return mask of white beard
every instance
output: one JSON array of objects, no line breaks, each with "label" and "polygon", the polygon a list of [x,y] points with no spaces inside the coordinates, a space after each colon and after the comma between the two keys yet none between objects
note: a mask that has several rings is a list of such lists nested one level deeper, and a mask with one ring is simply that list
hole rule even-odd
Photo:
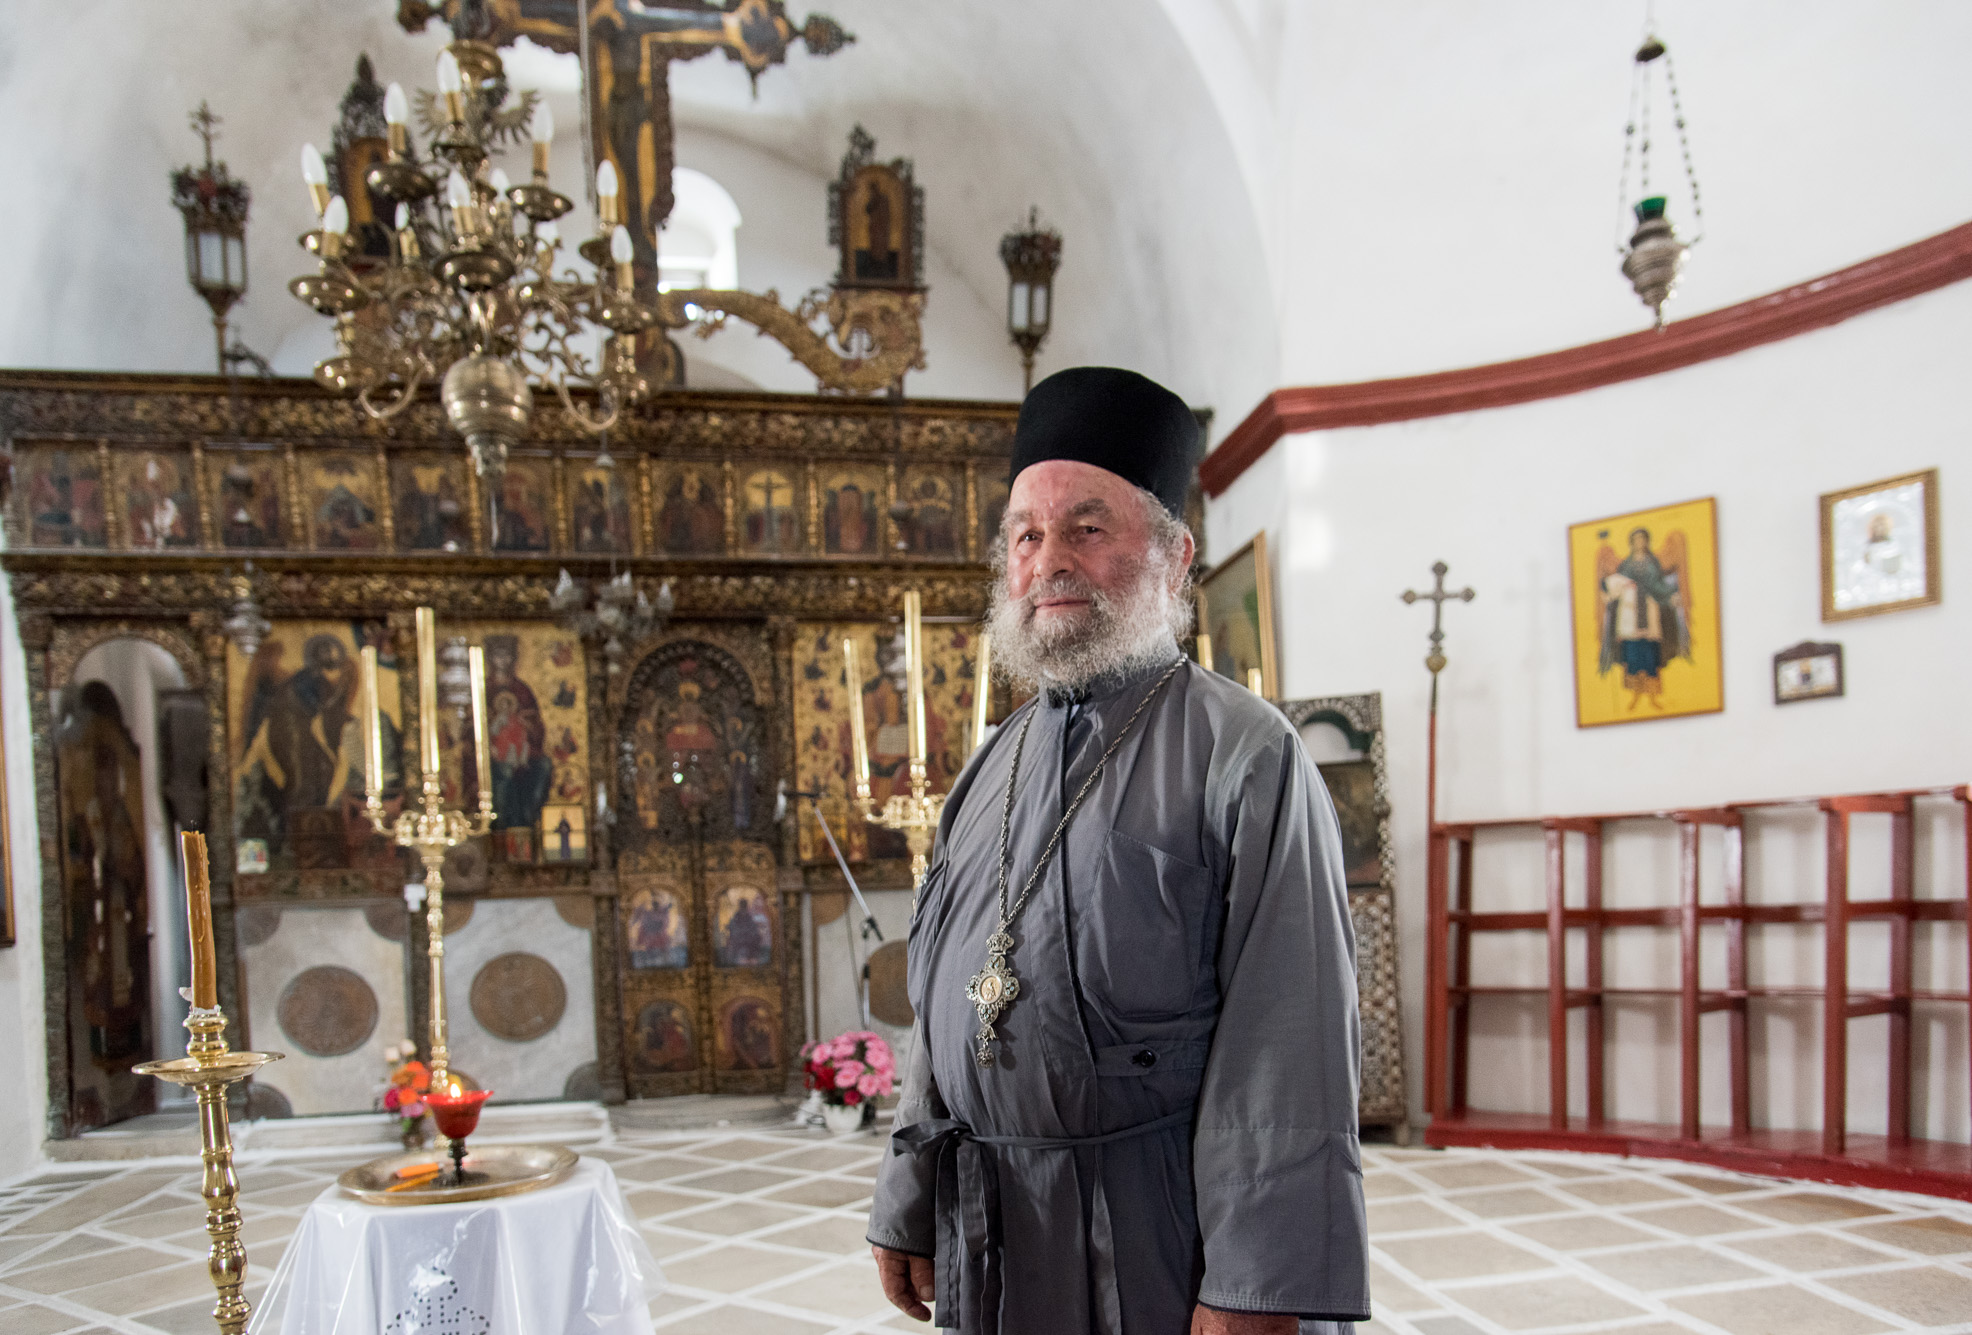
[{"label": "white beard", "polygon": [[[1079,688],[1101,677],[1149,669],[1170,661],[1176,655],[1175,640],[1189,629],[1190,607],[1173,588],[1170,555],[1156,550],[1139,564],[1126,590],[1118,596],[1106,593],[1080,577],[1033,582],[1024,598],[1008,597],[1004,568],[998,572],[989,619],[994,670],[1021,684]],[[1089,598],[1088,607],[1072,617],[1037,621],[1034,599],[1064,596]]]}]

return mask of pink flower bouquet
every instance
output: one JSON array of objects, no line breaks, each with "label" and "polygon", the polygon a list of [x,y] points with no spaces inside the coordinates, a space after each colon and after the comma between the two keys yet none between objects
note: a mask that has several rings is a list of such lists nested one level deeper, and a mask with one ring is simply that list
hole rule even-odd
[{"label": "pink flower bouquet", "polygon": [[802,1050],[805,1088],[820,1092],[825,1105],[853,1108],[873,1099],[891,1094],[895,1086],[895,1062],[890,1046],[881,1036],[867,1031],[850,1031],[830,1040],[808,1044]]}]

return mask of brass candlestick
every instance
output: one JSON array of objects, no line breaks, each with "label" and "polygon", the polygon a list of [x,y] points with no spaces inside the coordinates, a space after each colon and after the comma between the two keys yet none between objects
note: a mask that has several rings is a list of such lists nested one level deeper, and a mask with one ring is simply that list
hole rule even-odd
[{"label": "brass candlestick", "polygon": [[283,1053],[231,1052],[224,1037],[226,1018],[216,1006],[209,1009],[194,1009],[184,1024],[192,1035],[184,1058],[140,1064],[133,1069],[137,1074],[154,1076],[194,1090],[198,1101],[203,1169],[201,1194],[207,1205],[206,1228],[211,1241],[207,1263],[218,1298],[212,1315],[224,1335],[239,1335],[245,1328],[251,1307],[241,1293],[246,1269],[246,1252],[239,1238],[242,1218],[237,1206],[239,1183],[234,1168],[226,1088],[253,1075],[260,1067],[282,1058]]},{"label": "brass candlestick", "polygon": [[444,982],[443,860],[450,847],[488,832],[494,815],[490,781],[490,757],[487,743],[483,652],[478,645],[470,649],[472,704],[479,793],[478,810],[473,817],[443,807],[437,722],[435,618],[431,608],[416,609],[422,773],[420,809],[402,811],[393,824],[387,824],[381,798],[381,731],[377,709],[375,649],[367,646],[363,652],[366,735],[366,813],[375,831],[416,852],[425,870],[430,996],[429,1058],[431,1087],[444,1088],[449,1072],[448,1030]]}]

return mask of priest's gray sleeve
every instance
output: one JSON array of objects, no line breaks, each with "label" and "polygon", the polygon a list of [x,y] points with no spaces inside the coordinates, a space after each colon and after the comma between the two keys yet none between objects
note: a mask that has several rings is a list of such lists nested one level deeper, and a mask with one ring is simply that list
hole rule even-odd
[{"label": "priest's gray sleeve", "polygon": [[[886,1155],[876,1183],[867,1240],[875,1245],[928,1258],[933,1257],[936,1247],[936,1159],[930,1155]],[[893,1126],[897,1130],[919,1121],[948,1115],[935,1087],[922,1016],[914,1024]]]},{"label": "priest's gray sleeve", "polygon": [[1269,738],[1208,789],[1208,819],[1221,833],[1226,864],[1224,928],[1216,961],[1223,1005],[1208,1062],[1195,1126],[1194,1177],[1205,1264],[1199,1301],[1221,1309],[1299,1314],[1305,1319],[1368,1319],[1367,1240],[1356,1113],[1360,1052],[1353,941],[1336,819],[1323,784],[1295,733]]}]

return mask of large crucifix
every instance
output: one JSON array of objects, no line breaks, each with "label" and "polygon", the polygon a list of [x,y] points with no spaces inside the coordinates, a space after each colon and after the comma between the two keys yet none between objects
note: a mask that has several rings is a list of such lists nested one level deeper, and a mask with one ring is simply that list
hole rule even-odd
[{"label": "large crucifix", "polygon": [[620,179],[623,220],[633,241],[641,281],[654,282],[656,274],[655,234],[672,210],[674,151],[668,87],[669,63],[720,51],[744,66],[754,82],[769,66],[783,63],[797,38],[815,55],[829,55],[855,39],[830,18],[811,14],[798,30],[788,18],[783,0],[731,0],[725,5],[693,0],[656,3],[634,0],[399,0],[398,21],[409,32],[421,32],[432,17],[444,19],[456,39],[503,46],[522,35],[551,50],[582,55],[595,162],[612,161]]}]

